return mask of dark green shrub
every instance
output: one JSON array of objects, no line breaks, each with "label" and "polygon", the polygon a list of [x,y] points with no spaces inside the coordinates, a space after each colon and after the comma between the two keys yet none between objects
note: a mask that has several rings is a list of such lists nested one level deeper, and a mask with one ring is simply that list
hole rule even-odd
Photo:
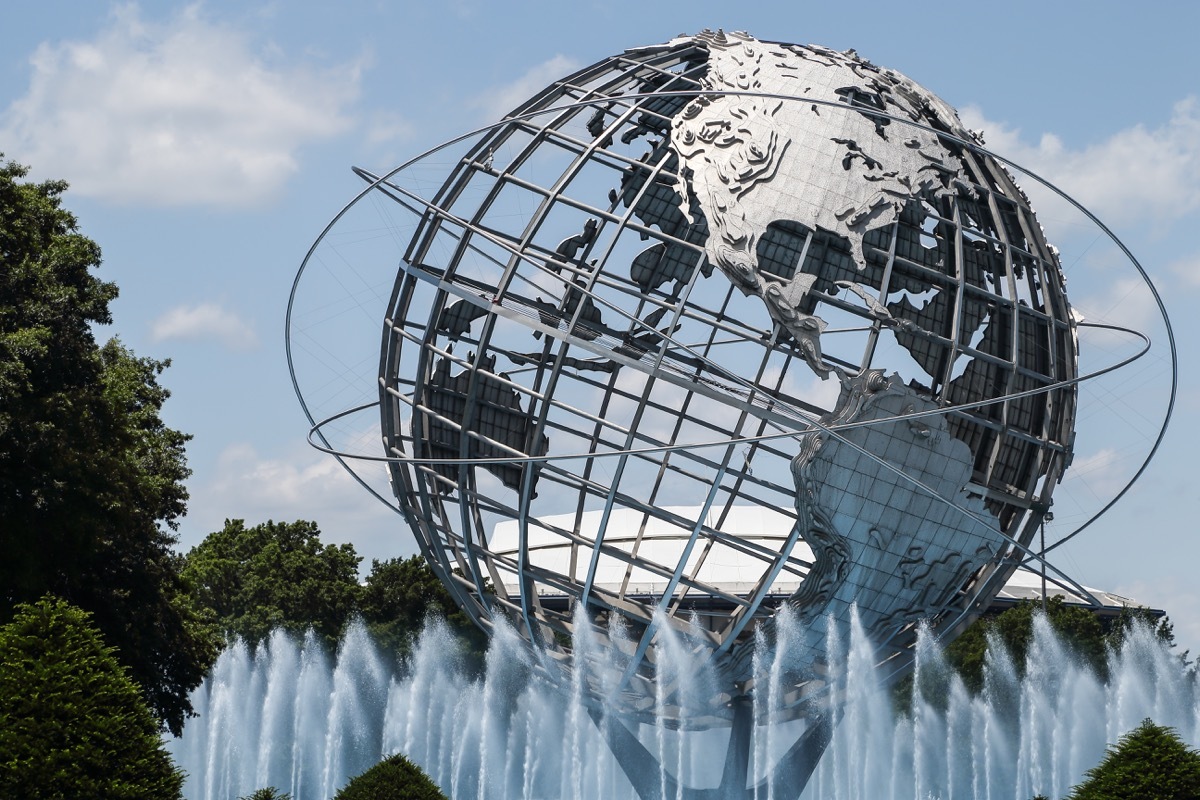
[{"label": "dark green shrub", "polygon": [[1068,800],[1189,800],[1200,797],[1200,753],[1188,747],[1171,728],[1157,725],[1146,718],[1138,727],[1122,736],[1116,747],[1109,747],[1104,760],[1086,773],[1086,780],[1073,789]]},{"label": "dark green shrub", "polygon": [[386,758],[351,781],[336,794],[334,800],[447,800],[445,796],[420,768],[399,753]]},{"label": "dark green shrub", "polygon": [[240,800],[291,800],[290,795],[281,792],[274,787],[265,787],[255,791],[251,794],[238,799]]},{"label": "dark green shrub", "polygon": [[32,605],[19,605],[12,621],[0,628],[0,796],[8,800],[29,800],[86,798],[90,800],[180,798],[183,777],[163,747],[157,721],[109,647],[104,645],[88,614],[58,598],[47,597]]}]

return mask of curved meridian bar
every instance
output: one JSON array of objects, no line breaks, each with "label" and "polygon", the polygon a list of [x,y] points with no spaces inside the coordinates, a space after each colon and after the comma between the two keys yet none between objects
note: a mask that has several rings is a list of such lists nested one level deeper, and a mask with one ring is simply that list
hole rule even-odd
[{"label": "curved meridian bar", "polygon": [[[608,298],[594,280],[601,274],[601,269],[596,270],[590,281],[580,284],[575,279],[581,274],[577,271],[571,272],[564,269],[563,273],[576,276],[565,278],[553,271],[553,261],[549,249],[538,252],[539,258],[533,258],[528,255],[527,246],[519,243],[511,247],[508,242],[495,237],[483,224],[483,216],[470,219],[453,214],[450,209],[456,197],[448,182],[443,187],[442,193],[431,201],[426,201],[399,186],[393,185],[389,186],[390,179],[398,174],[406,167],[417,163],[430,154],[437,152],[453,144],[452,142],[441,146],[397,169],[382,178],[377,179],[369,186],[334,219],[335,223],[355,202],[377,189],[387,194],[394,201],[416,214],[424,216],[427,225],[442,226],[446,223],[456,223],[463,228],[459,235],[465,240],[470,239],[460,251],[464,253],[473,248],[480,253],[486,244],[499,245],[514,259],[513,266],[508,268],[513,273],[517,272],[516,265],[525,264],[530,265],[545,277],[549,277],[558,286],[560,291],[576,292],[578,297],[573,311],[568,315],[559,315],[554,324],[554,332],[549,331],[549,324],[538,321],[533,327],[547,335],[547,340],[554,338],[564,348],[559,352],[564,354],[568,341],[572,335],[571,331],[581,322],[586,302],[592,302],[601,314],[616,313],[634,326],[638,331],[659,333],[662,343],[657,350],[657,357],[649,369],[661,368],[664,358],[671,346],[681,351],[687,351],[700,362],[713,363],[703,351],[699,352],[691,347],[682,345],[673,335],[673,330],[668,326],[668,333],[662,334],[655,326],[646,324],[637,313],[630,314]],[[463,529],[472,528],[480,535],[481,544],[472,544],[467,540],[468,554],[473,566],[472,575],[468,582],[474,592],[474,599],[468,597],[464,605],[483,622],[481,607],[475,603],[481,600],[486,606],[487,600],[483,584],[484,572],[479,569],[481,563],[477,560],[481,555],[486,561],[488,544],[483,535],[484,524],[477,513],[473,519],[470,512],[475,503],[483,498],[474,486],[473,470],[469,467],[474,466],[487,469],[489,464],[493,465],[506,464],[510,466],[528,464],[528,468],[517,468],[519,501],[515,510],[522,522],[522,537],[528,537],[529,531],[526,521],[531,505],[534,501],[533,490],[534,477],[536,473],[532,464],[575,459],[579,454],[575,453],[538,455],[527,453],[523,456],[510,458],[505,456],[485,455],[473,458],[467,455],[463,455],[457,458],[442,456],[420,455],[415,452],[411,455],[402,455],[386,456],[371,460],[389,461],[396,464],[419,465],[426,467],[427,473],[436,473],[438,466],[448,467],[455,466],[459,491],[467,490],[470,494],[458,502],[458,513],[463,523]],[[1019,390],[1015,383],[1005,387],[1006,391],[1000,395],[983,402],[951,402],[938,408],[923,410],[916,410],[886,419],[855,421],[825,424],[815,419],[811,411],[794,407],[787,408],[786,423],[794,426],[797,420],[802,420],[823,434],[846,444],[862,453],[864,448],[846,439],[844,432],[874,426],[881,426],[902,421],[909,425],[918,420],[944,416],[952,412],[989,405],[998,405],[1007,409],[1014,400],[1041,395],[1047,395],[1109,371],[1135,359],[1145,352],[1144,347],[1139,354],[1123,361],[1121,364],[1091,373],[1082,377],[1076,376],[1060,379],[1034,389]],[[664,465],[666,460],[665,454],[679,452],[689,449],[700,449],[717,446],[726,446],[726,450],[722,470],[729,465],[736,454],[734,448],[758,448],[765,447],[775,440],[795,437],[801,434],[794,430],[787,430],[776,433],[766,433],[764,428],[760,427],[758,433],[754,433],[753,427],[748,431],[744,431],[740,422],[732,436],[721,443],[711,440],[668,445],[661,447],[645,447],[631,446],[610,448],[593,456],[597,463],[603,462],[606,454],[622,460],[633,459],[628,463],[634,463],[638,460],[654,454],[664,454]],[[768,97],[790,101],[796,101],[795,97],[769,93],[706,92],[702,90],[692,89],[685,91],[673,91],[666,89],[661,91],[625,94],[615,99],[628,106],[620,118],[623,122],[613,124],[609,130],[617,133],[620,129],[619,125],[632,124],[641,106],[652,101],[662,101],[671,97],[692,98],[702,95],[729,97],[741,94],[747,97]],[[483,133],[491,136],[496,132],[524,121],[524,123],[549,114],[566,115],[572,110],[582,108],[597,109],[614,99],[606,96],[570,103],[562,103],[550,108],[538,109],[515,115],[496,126],[490,126],[454,141],[460,141]],[[1143,269],[1116,237],[1093,216],[1057,188],[1025,170],[1021,170],[1044,184],[1054,192],[1068,201],[1101,228],[1104,232],[1128,257],[1152,291],[1162,313],[1166,324],[1171,351],[1173,365],[1176,358],[1174,339],[1159,296]],[[957,610],[957,617],[943,617],[940,630],[944,632],[953,631],[972,611],[975,602],[987,594],[987,587],[995,580],[996,572],[988,576],[979,575],[969,590],[969,594],[955,603]],[[620,230],[652,234],[652,239],[665,240],[662,236],[650,226],[640,225],[632,219],[634,213],[633,208],[623,215],[610,214],[605,216],[602,209],[586,205],[586,213],[593,214],[602,220],[602,225],[613,224]],[[1003,158],[997,157],[985,149],[946,130],[935,130],[926,126],[927,130],[933,133],[940,141],[955,142],[974,158],[985,160],[989,159],[1014,166]],[[1014,549],[1014,556],[1018,552],[1023,553],[1026,558],[1040,558],[1042,554],[1035,554],[1023,540],[1027,539],[1032,540],[1032,529],[1035,517],[1040,521],[1040,513],[1033,509],[1030,513],[1022,532],[1018,535],[1004,534]],[[1177,380],[1173,366],[1171,396],[1168,406],[1167,414],[1150,454],[1127,486],[1101,510],[1101,514],[1122,496],[1144,471],[1146,466],[1161,442],[1173,407]],[[526,622],[527,635],[537,642],[541,638],[545,644],[544,636],[540,638],[536,628],[541,623],[533,619],[533,609],[537,602],[535,596],[522,584],[520,610]],[[870,108],[854,106],[852,112],[877,119],[886,119],[891,122],[918,127],[922,127],[905,118],[883,113]],[[292,305],[295,299],[296,290],[305,267],[303,264],[293,286],[292,296],[289,300],[288,319],[289,338],[288,345],[289,368],[292,372],[293,382],[299,396],[299,382],[296,377],[292,359],[290,338]],[[315,436],[332,452],[341,460],[349,456],[344,453],[337,453],[329,443],[321,429],[325,423],[316,424],[302,396],[301,402],[310,421],[314,425],[309,437]],[[548,215],[554,203],[572,201],[570,197],[563,193],[563,186],[570,184],[570,179],[564,177],[562,186],[555,187],[552,194],[546,198],[541,214]],[[440,566],[440,571],[453,588],[461,585],[449,574],[451,561],[447,560],[444,553],[431,554],[427,549],[426,555],[435,557],[435,566]],[[480,353],[487,348],[495,315],[489,315],[485,323],[485,331],[476,339],[472,339]],[[478,434],[469,430],[469,426],[463,426],[460,438],[459,451],[464,454],[471,452],[472,444],[467,440],[478,439]],[[742,387],[750,390],[750,395],[753,399],[758,388],[758,382],[741,380],[739,375],[729,374],[726,369],[722,379],[732,379]],[[493,156],[486,149],[487,142],[491,139],[486,138],[474,148],[475,162],[481,165]],[[921,482],[912,480],[912,476],[904,475],[902,471],[878,457],[870,456],[884,469],[899,473],[904,480],[922,486]],[[638,653],[644,653],[650,645],[654,632],[653,624],[649,624],[641,637]],[[566,355],[560,355],[560,360],[547,373],[552,386],[563,373],[563,359]],[[413,437],[400,431],[398,435],[393,434],[392,439],[394,444],[399,444],[402,450],[411,447]],[[837,103],[813,98],[813,105],[825,108],[835,108],[850,113],[850,107]],[[481,303],[472,295],[470,290],[465,290],[458,293],[458,298],[466,300],[477,308],[481,307],[488,311],[487,304]],[[969,516],[974,513],[961,508],[944,496],[939,495],[937,491],[929,491],[932,497]],[[615,482],[607,493],[608,501],[605,509],[610,509],[622,501],[616,493],[617,486]],[[432,520],[435,508],[428,502],[431,496],[422,488],[422,508]],[[765,425],[779,427],[784,423],[785,418],[777,417],[772,420],[759,420]],[[681,558],[677,563],[673,579],[677,581],[682,577],[684,562]],[[332,222],[315,244],[306,258],[305,265],[325,235],[334,224]],[[401,281],[397,281],[396,292],[389,307],[396,307],[396,298],[402,291]],[[593,560],[601,551],[601,540],[598,538],[592,550]],[[627,361],[622,363],[622,368],[648,369],[645,366],[639,367],[632,362]],[[772,411],[777,411],[788,404],[776,401],[771,403]],[[470,369],[471,381],[476,381],[476,376],[484,374],[477,369]],[[566,662],[561,653],[551,659],[550,663]],[[1091,519],[1067,537],[1073,536],[1093,521],[1099,514]],[[631,665],[627,676],[632,678],[632,673],[640,667],[636,663]],[[521,240],[530,243],[536,239],[536,228],[534,233],[529,234],[527,239]],[[952,339],[952,346],[958,347],[961,343],[956,334]],[[743,472],[749,472],[751,459],[747,457]],[[653,175],[663,175],[661,164],[654,170]],[[461,364],[462,359],[451,357],[448,363]],[[648,388],[642,396],[643,403],[651,396]],[[584,350],[594,353],[594,348],[588,348],[586,340],[582,345]],[[696,535],[702,530],[698,525],[693,532],[693,542]],[[585,154],[576,159],[578,163],[588,160]],[[693,270],[692,278],[693,284],[697,279],[698,270]],[[680,319],[679,313],[683,311],[681,303],[674,320]],[[598,152],[597,148],[593,147],[585,153],[592,154]],[[634,437],[629,439],[629,444],[636,444],[638,440]],[[746,612],[745,619],[750,620],[753,612]],[[713,485],[713,492],[721,484],[718,480]],[[566,324],[567,333],[563,333],[559,327]],[[714,340],[710,340],[706,346],[711,350]],[[491,444],[503,446],[503,442],[499,442],[493,440]],[[443,196],[450,198],[451,202],[443,202]],[[525,562],[521,561],[520,570],[524,571]],[[521,550],[523,556],[527,548],[522,545]],[[472,412],[467,412],[466,418],[470,420]],[[573,346],[582,344],[576,341],[571,341]],[[466,394],[472,395],[474,391],[469,389]],[[532,142],[540,142],[535,135]],[[497,300],[505,289],[497,293]],[[661,608],[666,609],[666,599]],[[342,461],[343,465],[350,469],[346,462]],[[422,548],[426,551],[426,545],[422,542]],[[435,322],[432,316],[430,326]],[[954,612],[946,607],[944,611]],[[634,434],[631,427],[630,437]],[[540,130],[545,133],[547,127]],[[893,235],[893,247],[896,240]],[[1012,278],[1011,272],[1009,278],[1011,284]],[[443,358],[447,357],[443,349]],[[1071,580],[1064,575],[1064,580]],[[960,279],[959,286],[964,285]],[[568,83],[572,79],[568,79],[564,83]],[[961,304],[961,288],[959,301]],[[476,239],[481,240],[477,245]],[[548,404],[544,409],[549,410]]]},{"label": "curved meridian bar", "polygon": [[[651,446],[612,451],[599,455],[588,452],[548,455],[516,454],[491,457],[427,457],[372,455],[335,449],[329,445],[313,441],[314,436],[325,442],[321,429],[334,422],[357,413],[379,407],[379,400],[344,410],[313,424],[308,432],[308,444],[318,451],[349,460],[392,464],[495,465],[507,464],[518,465],[551,461],[602,458],[625,455],[644,455],[722,446],[730,443],[751,444],[800,437],[814,430],[836,436],[843,431],[883,424],[884,420],[866,420],[826,425],[816,418],[804,418],[811,428],[685,444]],[[1152,349],[1149,337],[1135,329],[1109,324],[1081,322],[1077,327],[1098,329],[1127,334],[1142,341],[1143,347],[1134,354],[1111,364],[1078,377],[1042,387],[980,401],[899,415],[889,421],[909,421],[945,415],[953,411],[999,404],[1016,399],[1035,396],[1055,390],[1079,385],[1119,370],[1142,358]],[[391,501],[383,501],[392,508]]]}]

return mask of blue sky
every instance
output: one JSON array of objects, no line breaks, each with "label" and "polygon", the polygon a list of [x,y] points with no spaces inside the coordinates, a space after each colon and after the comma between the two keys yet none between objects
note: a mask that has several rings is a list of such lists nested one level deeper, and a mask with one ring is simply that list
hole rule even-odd
[{"label": "blue sky", "polygon": [[[532,2],[385,3],[349,0],[338,5],[285,2],[117,5],[83,1],[11,5],[0,28],[0,152],[32,167],[35,178],[63,177],[73,184],[66,203],[105,252],[102,276],[120,285],[112,332],[141,354],[170,359],[168,423],[196,436],[189,447],[191,510],[181,529],[181,547],[191,547],[228,517],[318,520],[330,541],[351,541],[368,560],[416,551],[400,520],[367,498],[332,461],[305,445],[306,422],[292,392],[283,353],[283,320],[290,280],[314,237],[361,185],[350,165],[382,171],[465,130],[486,124],[556,77],[625,49],[708,28],[745,29],[758,37],[848,49],[908,75],[943,97],[987,136],[988,146],[1062,186],[1104,220],[1146,266],[1166,299],[1180,346],[1181,391],[1175,421],[1160,455],[1132,494],[1055,559],[1080,581],[1168,609],[1184,644],[1200,651],[1200,589],[1194,588],[1200,552],[1196,531],[1200,388],[1194,347],[1200,323],[1193,309],[1200,293],[1200,152],[1200,76],[1193,55],[1200,3],[1085,2],[777,4]],[[1050,239],[1062,246],[1073,299],[1094,319],[1130,322],[1156,334],[1157,355],[1114,383],[1091,391],[1099,409],[1080,432],[1075,493],[1096,502],[1133,469],[1160,402],[1165,353],[1152,305],[1114,254],[1050,201],[1041,215]],[[1080,514],[1065,493],[1049,536],[1063,535]]]}]

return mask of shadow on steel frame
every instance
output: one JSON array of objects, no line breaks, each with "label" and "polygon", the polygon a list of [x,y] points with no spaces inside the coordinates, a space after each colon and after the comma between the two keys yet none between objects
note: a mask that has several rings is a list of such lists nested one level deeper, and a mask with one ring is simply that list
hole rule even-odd
[{"label": "shadow on steel frame", "polygon": [[783,800],[799,798],[831,739],[833,726],[828,713],[815,717],[793,745],[761,779],[752,785],[748,785],[753,721],[753,704],[750,697],[743,695],[731,701],[733,716],[720,785],[714,788],[681,787],[620,717],[604,716],[595,708],[589,708],[588,713],[641,800],[669,800],[676,797],[685,800],[750,800],[764,795],[771,786],[771,796]]}]

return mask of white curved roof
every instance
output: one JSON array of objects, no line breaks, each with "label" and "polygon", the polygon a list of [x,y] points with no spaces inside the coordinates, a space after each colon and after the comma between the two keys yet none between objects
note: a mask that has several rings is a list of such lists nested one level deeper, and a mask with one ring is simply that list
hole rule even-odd
[{"label": "white curved roof", "polygon": [[[594,541],[604,514],[598,510],[582,513],[577,529],[575,514],[552,515],[531,521],[527,532],[529,564],[581,583],[587,579],[593,548],[573,544],[558,531],[568,532]],[[673,569],[691,534],[690,527],[628,508],[613,508],[606,526],[604,545]],[[719,543],[706,552],[696,546],[687,559],[685,574],[734,596],[752,589],[767,566],[766,558]],[[732,507],[723,524],[716,528],[716,514],[710,512],[704,524],[772,554],[780,549],[794,525],[796,515],[765,507],[745,505]],[[594,585],[613,593],[623,588],[628,595],[662,595],[669,578],[603,553],[597,558]],[[1041,573],[1018,568],[995,598],[1001,603],[1040,599],[1042,590]],[[773,595],[795,592],[813,556],[809,547],[800,541],[793,550],[792,571],[784,570],[770,588]],[[517,520],[500,522],[494,527],[489,544],[491,551],[516,562],[520,532]],[[1110,592],[1084,587],[1108,607],[1143,606],[1137,601]],[[665,516],[694,521],[700,510],[699,506],[674,506],[659,509]],[[1068,603],[1087,604],[1085,598],[1047,582],[1047,596],[1061,596]],[[544,596],[564,595],[558,588],[538,584],[538,593]],[[515,573],[500,568],[501,578],[515,587]]]}]

